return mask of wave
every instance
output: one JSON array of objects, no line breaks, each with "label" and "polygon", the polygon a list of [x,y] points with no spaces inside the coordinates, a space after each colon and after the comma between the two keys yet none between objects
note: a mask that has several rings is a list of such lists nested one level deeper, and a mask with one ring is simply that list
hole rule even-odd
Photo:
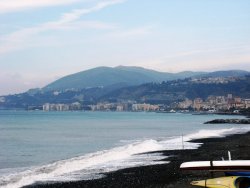
[{"label": "wave", "polygon": [[103,177],[103,173],[105,173],[131,167],[143,166],[169,163],[166,160],[167,157],[162,155],[160,152],[154,153],[147,153],[150,152],[165,150],[173,150],[185,148],[186,149],[196,149],[203,143],[192,143],[191,140],[197,139],[215,137],[223,137],[227,135],[243,133],[250,131],[250,127],[243,128],[236,128],[216,130],[201,130],[193,134],[186,135],[182,137],[174,137],[166,139],[156,140],[152,139],[146,140],[138,140],[128,144],[110,149],[80,156],[65,160],[63,160],[39,167],[33,167],[20,172],[6,174],[0,177],[0,188],[16,188],[21,187],[39,182],[75,181],[82,180],[94,179]]}]

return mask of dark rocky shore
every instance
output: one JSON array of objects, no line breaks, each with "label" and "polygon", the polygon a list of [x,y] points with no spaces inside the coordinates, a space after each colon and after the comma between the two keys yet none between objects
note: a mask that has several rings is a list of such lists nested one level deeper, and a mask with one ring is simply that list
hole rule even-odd
[{"label": "dark rocky shore", "polygon": [[[232,159],[235,160],[240,159],[245,160],[250,159],[250,133],[245,134],[229,136],[225,138],[215,138],[196,140],[192,142],[204,143],[198,150],[190,150],[162,151],[163,154],[172,157],[164,159],[167,161],[172,161],[168,164],[148,166],[144,167],[131,168],[117,171],[106,174],[106,177],[101,179],[85,181],[73,182],[50,184],[44,184],[28,186],[25,188],[96,188],[164,188],[189,188],[194,187],[189,184],[192,180],[197,180],[211,178],[211,173],[204,171],[181,171],[179,168],[180,164],[185,161],[204,160],[221,160],[221,157],[227,158],[227,151],[231,151]],[[225,174],[222,173],[215,173],[214,178]]]},{"label": "dark rocky shore", "polygon": [[203,123],[206,124],[226,124],[224,123],[231,124],[250,124],[250,119],[217,119]]}]

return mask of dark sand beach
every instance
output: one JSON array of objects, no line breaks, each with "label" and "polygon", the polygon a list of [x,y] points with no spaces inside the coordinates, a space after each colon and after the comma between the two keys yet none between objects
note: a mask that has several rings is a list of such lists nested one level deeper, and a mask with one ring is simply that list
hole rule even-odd
[{"label": "dark sand beach", "polygon": [[[182,162],[200,160],[221,160],[221,156],[227,159],[227,151],[231,151],[232,159],[235,160],[240,159],[245,160],[250,159],[250,133],[239,134],[228,136],[224,138],[213,138],[196,140],[192,142],[204,143],[199,149],[193,150],[160,151],[164,155],[172,157],[164,159],[171,162],[167,164],[132,168],[120,170],[115,172],[107,173],[105,177],[100,179],[84,181],[47,184],[39,184],[26,187],[30,188],[125,188],[129,187],[134,188],[140,187],[147,188],[188,188],[195,187],[188,184],[193,180],[199,180],[208,178],[212,178],[210,172],[198,171],[195,172],[191,171],[182,171],[178,168]],[[225,174],[222,173],[215,173],[214,178]]]}]

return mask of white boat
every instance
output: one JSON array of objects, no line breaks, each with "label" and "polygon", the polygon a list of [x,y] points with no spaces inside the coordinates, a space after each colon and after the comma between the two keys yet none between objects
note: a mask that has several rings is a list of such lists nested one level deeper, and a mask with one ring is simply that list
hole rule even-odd
[{"label": "white boat", "polygon": [[180,169],[185,170],[202,170],[221,171],[250,171],[250,160],[230,160],[228,161],[199,161],[189,162],[185,162],[181,164]]}]

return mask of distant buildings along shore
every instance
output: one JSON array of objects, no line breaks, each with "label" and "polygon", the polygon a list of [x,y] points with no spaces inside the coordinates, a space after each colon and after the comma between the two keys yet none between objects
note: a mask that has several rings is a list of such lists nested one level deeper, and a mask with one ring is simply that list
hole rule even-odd
[{"label": "distant buildings along shore", "polygon": [[183,101],[173,103],[169,105],[159,104],[137,103],[136,101],[129,101],[120,103],[116,103],[102,102],[92,105],[83,106],[81,103],[77,102],[69,104],[56,104],[46,103],[42,106],[43,111],[77,111],[81,110],[96,111],[135,111],[133,112],[140,111],[171,111],[171,109],[177,110],[194,111],[207,111],[212,112],[227,111],[231,109],[237,110],[250,108],[250,99],[243,99],[239,97],[234,97],[231,93],[226,96],[210,96],[204,100],[200,98],[196,98],[193,100],[187,98]]}]

